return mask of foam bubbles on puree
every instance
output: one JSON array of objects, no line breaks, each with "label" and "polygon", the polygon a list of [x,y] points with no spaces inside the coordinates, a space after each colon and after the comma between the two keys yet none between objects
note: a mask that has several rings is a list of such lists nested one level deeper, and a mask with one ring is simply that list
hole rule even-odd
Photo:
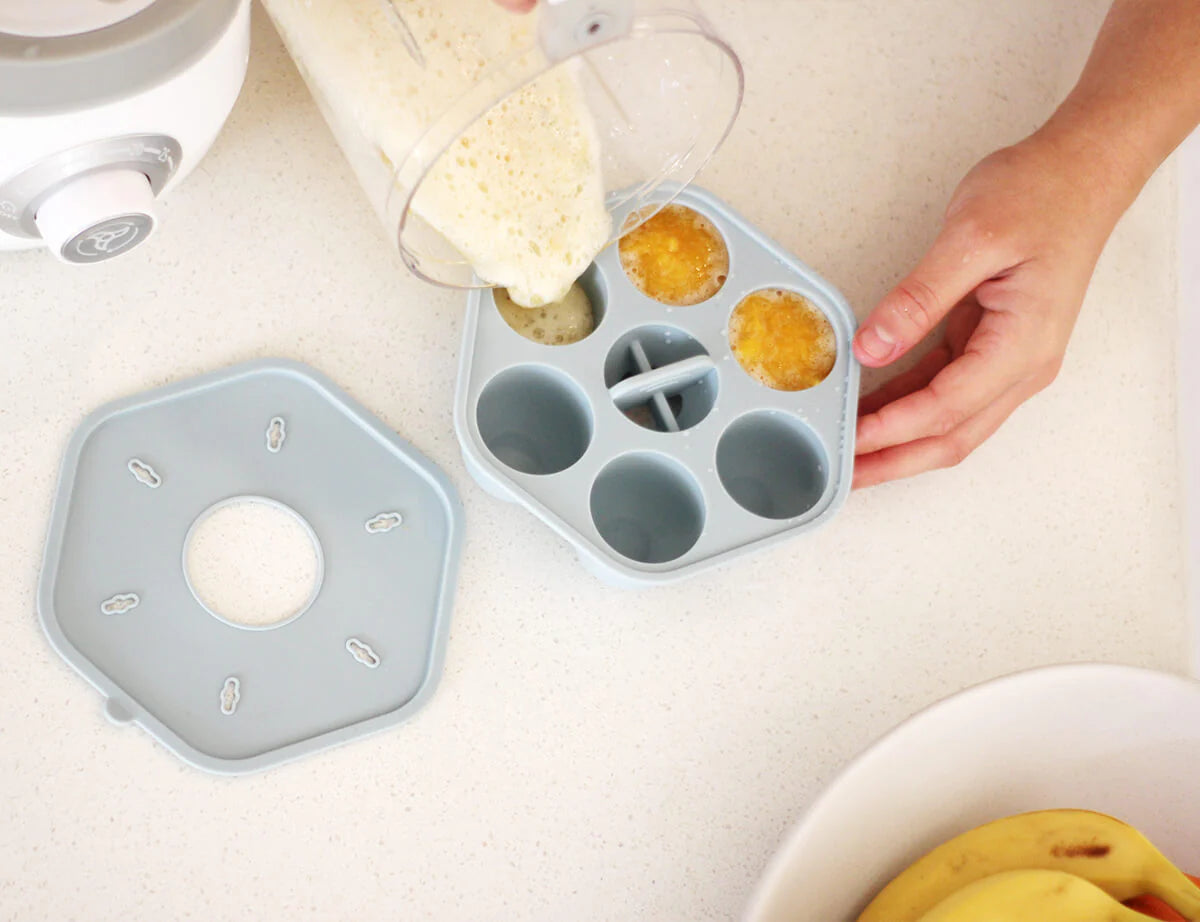
[{"label": "foam bubbles on puree", "polygon": [[574,283],[562,300],[536,308],[525,308],[515,303],[507,290],[498,288],[493,292],[498,311],[507,324],[520,335],[535,342],[547,345],[565,345],[581,341],[595,330],[595,319],[593,307],[585,290],[579,283]]},{"label": "foam bubbles on puree", "polygon": [[787,391],[803,390],[820,384],[833,369],[837,355],[836,335],[826,316],[807,299],[793,291],[772,288],[755,291],[742,300],[734,310],[729,326],[729,339],[734,356],[746,371],[767,387]]}]

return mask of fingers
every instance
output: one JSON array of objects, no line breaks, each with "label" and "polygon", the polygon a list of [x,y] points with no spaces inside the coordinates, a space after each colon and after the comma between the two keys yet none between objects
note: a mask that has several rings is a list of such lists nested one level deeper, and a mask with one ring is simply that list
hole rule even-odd
[{"label": "fingers", "polygon": [[884,366],[898,359],[924,338],[946,315],[949,311],[980,284],[1008,267],[999,248],[990,245],[987,239],[981,240],[972,223],[957,217],[948,222],[935,242],[913,271],[885,296],[860,327],[854,341],[854,352],[860,362],[869,367]]},{"label": "fingers", "polygon": [[919,363],[911,369],[887,381],[874,391],[860,399],[858,409],[859,416],[863,417],[876,413],[884,406],[912,393],[928,386],[931,381],[951,360],[951,350],[947,344],[942,344],[921,359]]},{"label": "fingers", "polygon": [[927,438],[862,455],[856,458],[853,481],[853,489],[860,489],[959,464],[976,448],[993,435],[1015,410],[1034,393],[1034,389],[1024,386],[1018,386],[1010,389],[998,400],[951,432],[941,436]]},{"label": "fingers", "polygon": [[513,12],[520,13],[525,13],[530,11],[536,6],[536,0],[494,0],[501,6]]},{"label": "fingers", "polygon": [[928,386],[935,377],[952,361],[964,354],[967,344],[977,328],[983,315],[983,310],[974,298],[969,298],[957,305],[950,314],[946,325],[944,341],[924,357],[911,369],[894,377],[859,402],[858,414],[860,418],[876,413],[886,405]]},{"label": "fingers", "polygon": [[[859,419],[857,433],[858,454],[865,454],[920,439],[946,435],[999,399],[1012,387],[1028,377],[1024,368],[1026,360],[1021,348],[989,349],[973,346],[936,374],[926,387],[902,397]],[[993,328],[1005,320],[987,315],[978,329],[979,339],[972,342],[986,341],[995,332]]]}]

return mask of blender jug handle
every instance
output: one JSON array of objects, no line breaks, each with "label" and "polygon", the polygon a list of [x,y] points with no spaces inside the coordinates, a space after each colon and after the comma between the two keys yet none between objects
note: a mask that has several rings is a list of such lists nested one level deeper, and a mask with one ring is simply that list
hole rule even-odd
[{"label": "blender jug handle", "polygon": [[627,35],[632,29],[634,0],[542,0],[539,24],[539,40],[543,52],[550,62],[558,62],[596,45]]}]

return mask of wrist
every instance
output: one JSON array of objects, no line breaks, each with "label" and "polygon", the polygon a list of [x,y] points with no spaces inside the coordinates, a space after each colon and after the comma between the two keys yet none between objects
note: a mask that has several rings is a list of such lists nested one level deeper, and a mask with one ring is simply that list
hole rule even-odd
[{"label": "wrist", "polygon": [[1077,87],[1049,119],[1033,136],[1054,151],[1072,173],[1079,176],[1097,201],[1115,211],[1114,222],[1127,210],[1175,145],[1160,144],[1151,126],[1111,98],[1085,92]]},{"label": "wrist", "polygon": [[1149,139],[1138,131],[1138,127],[1099,102],[1076,98],[1073,93],[1030,139],[1048,148],[1088,194],[1093,204],[1109,214],[1113,225],[1136,198],[1169,151],[1159,153]]}]

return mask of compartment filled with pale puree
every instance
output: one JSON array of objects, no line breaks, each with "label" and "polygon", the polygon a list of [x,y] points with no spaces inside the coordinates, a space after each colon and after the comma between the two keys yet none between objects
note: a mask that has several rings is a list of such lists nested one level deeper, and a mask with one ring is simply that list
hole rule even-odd
[{"label": "compartment filled with pale puree", "polygon": [[[534,307],[561,300],[611,236],[611,221],[605,206],[598,138],[570,62],[548,71],[483,114],[436,162],[414,196],[412,209],[466,258],[483,281],[506,288],[516,305]],[[492,0],[263,0],[269,12],[380,215],[394,225],[385,214],[396,167],[455,100],[479,82],[486,69],[503,55],[536,45],[536,17],[508,14]]]},{"label": "compartment filled with pale puree", "polygon": [[516,305],[506,290],[499,288],[494,291],[494,299],[500,315],[513,331],[532,341],[546,345],[569,345],[583,340],[594,331],[596,324],[595,310],[584,287],[576,282],[563,299],[535,308],[527,308]]}]

